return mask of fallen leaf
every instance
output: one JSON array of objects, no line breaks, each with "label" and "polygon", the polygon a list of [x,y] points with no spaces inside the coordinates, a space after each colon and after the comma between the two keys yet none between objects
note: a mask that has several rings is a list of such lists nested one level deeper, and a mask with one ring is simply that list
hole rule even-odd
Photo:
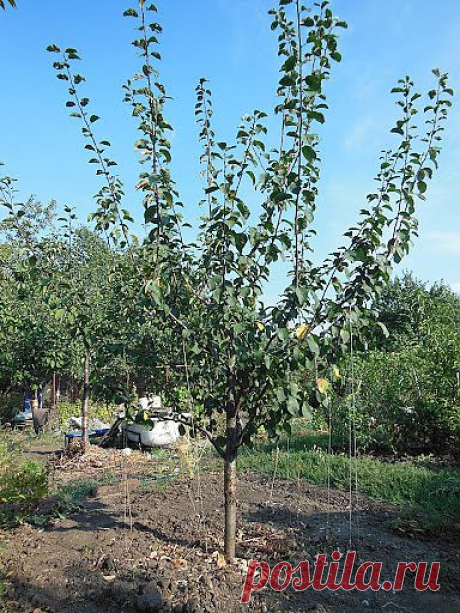
[{"label": "fallen leaf", "polygon": [[105,575],[107,576],[103,576],[103,579],[108,582],[112,582],[116,579],[116,575]]}]

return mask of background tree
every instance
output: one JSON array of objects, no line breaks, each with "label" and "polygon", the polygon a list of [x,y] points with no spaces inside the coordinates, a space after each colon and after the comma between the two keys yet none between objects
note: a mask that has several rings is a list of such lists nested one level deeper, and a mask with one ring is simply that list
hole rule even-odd
[{"label": "background tree", "polygon": [[[408,273],[389,285],[374,306],[380,320],[388,330],[386,337],[380,328],[371,330],[369,346],[371,351],[356,354],[357,406],[358,442],[363,449],[376,448],[389,451],[396,449],[401,453],[432,452],[446,453],[458,446],[460,431],[460,338],[458,333],[460,321],[460,298],[445,285],[438,283],[429,287]],[[338,438],[346,436],[349,426],[345,405],[338,404],[334,416],[334,427]]]},{"label": "background tree", "polygon": [[369,342],[371,347],[388,351],[396,349],[405,344],[410,344],[422,342],[430,332],[430,325],[444,325],[453,330],[460,325],[459,298],[449,287],[441,282],[434,284],[428,288],[427,284],[416,278],[409,272],[405,272],[402,276],[393,280],[384,290],[379,298],[373,305],[380,324],[385,326],[387,334],[382,334],[382,328],[378,326],[371,332]]},{"label": "background tree", "polygon": [[84,441],[88,440],[88,414],[91,372],[97,377],[100,369],[107,368],[108,351],[116,330],[122,327],[111,275],[117,263],[117,254],[96,234],[84,227],[78,227],[75,214],[69,206],[64,208],[64,217],[56,218],[55,203],[45,206],[31,198],[24,203],[18,202],[14,179],[3,177],[0,181],[0,202],[6,214],[0,224],[0,235],[5,242],[1,243],[2,275],[0,280],[4,298],[1,306],[2,324],[0,328],[0,376],[4,390],[22,386],[36,393],[48,383],[55,372],[82,381],[82,414]]},{"label": "background tree", "polygon": [[65,329],[64,337],[68,354],[67,369],[82,382],[82,398],[81,411],[83,451],[89,443],[89,409],[91,381],[96,375],[99,364],[98,356],[110,342],[113,327],[117,324],[117,318],[108,316],[116,314],[115,310],[109,310],[109,305],[115,299],[110,278],[116,262],[116,255],[98,235],[83,227],[74,228],[76,216],[70,207],[65,207],[66,216],[59,219],[63,222],[62,233],[59,237],[59,257],[53,261],[50,285],[58,307],[53,314],[61,329]]},{"label": "background tree", "polygon": [[52,266],[60,247],[53,236],[55,202],[45,206],[31,197],[26,203],[18,202],[15,181],[9,176],[0,177],[0,205],[7,214],[0,223],[0,235],[6,240],[2,247],[2,284],[5,288],[5,299],[2,303],[3,316],[0,335],[4,344],[0,367],[1,377],[11,385],[21,384],[35,394],[48,382],[53,371],[63,365],[65,347],[60,341],[60,335],[53,313],[58,305],[53,290],[55,283]]}]

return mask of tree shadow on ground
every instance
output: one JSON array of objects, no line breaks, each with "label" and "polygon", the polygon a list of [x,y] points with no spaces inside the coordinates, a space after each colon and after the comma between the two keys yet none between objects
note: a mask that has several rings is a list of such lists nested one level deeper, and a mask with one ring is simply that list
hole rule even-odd
[{"label": "tree shadow on ground", "polygon": [[[118,512],[108,511],[106,505],[98,500],[87,499],[83,502],[79,501],[75,504],[79,506],[68,513],[64,511],[60,518],[60,521],[51,521],[46,528],[46,532],[60,532],[64,533],[76,530],[83,532],[96,532],[97,530],[120,529],[127,527],[124,518],[120,517]],[[53,514],[53,508],[49,513]]]},{"label": "tree shadow on ground", "polygon": [[223,598],[216,590],[199,589],[194,593],[176,590],[174,596],[169,592],[170,579],[162,573],[148,572],[147,576],[140,578],[129,572],[108,576],[96,571],[89,573],[87,568],[77,562],[66,566],[59,574],[45,573],[45,563],[43,573],[29,578],[10,576],[7,583],[7,599],[4,610],[10,613],[24,613],[38,608],[55,613],[73,613],[80,611],[87,613],[130,613],[134,611],[165,613],[196,613],[200,612],[231,613],[250,611],[256,613],[266,612],[273,613],[289,612],[294,613],[354,613],[364,610],[372,612],[382,611],[393,613],[417,613],[428,608],[433,613],[458,613],[460,604],[458,596],[450,594],[416,593],[407,589],[398,594],[376,593],[370,592],[314,591],[310,588],[303,592],[297,592],[290,587],[285,592],[276,592],[268,586],[261,591],[253,594],[250,604],[240,604],[242,585],[236,585],[231,594],[227,592]]},{"label": "tree shadow on ground", "polygon": [[[78,565],[74,565],[66,568],[65,578],[47,580],[44,586],[39,576],[26,581],[11,576],[7,585],[7,612],[22,613],[27,610],[27,605],[32,608],[37,607],[58,613],[75,613],[79,611],[86,613],[115,613],[137,611],[161,611],[167,613],[175,610],[161,595],[157,590],[144,591],[147,583],[142,586],[133,581],[132,574],[120,575],[110,582],[106,581],[102,575],[98,576],[94,572],[89,586],[87,579],[87,572]],[[149,596],[152,604],[156,603],[158,608],[148,608],[148,600]],[[151,583],[156,583],[152,576]],[[144,601],[145,609],[141,608]]]},{"label": "tree shadow on ground", "polygon": [[[176,506],[185,487],[177,485],[172,494],[151,494],[152,498],[142,499],[143,508],[135,498],[132,525],[125,515],[123,504],[110,504],[110,498],[88,498],[81,510],[32,535],[32,544],[25,543],[21,554],[15,558],[14,573],[6,580],[12,584],[8,591],[9,598],[20,602],[22,607],[5,609],[14,613],[27,611],[25,604],[58,613],[120,613],[141,610],[143,596],[161,594],[164,599],[163,613],[234,612],[247,611],[275,613],[279,612],[354,613],[364,610],[392,613],[417,613],[429,608],[432,613],[459,613],[458,584],[449,586],[453,593],[415,593],[408,583],[402,594],[316,591],[295,592],[291,587],[284,592],[276,592],[268,587],[255,594],[249,606],[240,604],[244,575],[206,563],[202,554],[205,543],[198,524],[191,524],[190,511],[185,503],[179,516]],[[315,486],[277,483],[273,501],[264,500],[262,489],[253,478],[241,490],[240,526],[244,529],[238,547],[238,557],[268,561],[271,568],[279,561],[288,560],[294,568],[303,559],[313,563],[318,553],[330,554],[335,549],[345,552],[349,547],[350,526],[346,492],[332,492],[330,503],[326,492]],[[421,560],[430,556],[435,560],[439,552],[436,544],[412,541],[387,533],[377,512],[360,509],[352,512],[352,544],[362,560],[383,561],[383,579],[390,579],[398,560]],[[207,510],[211,535],[220,535],[222,526],[222,503],[210,499]],[[187,560],[188,569],[179,573],[172,564],[176,556]],[[131,539],[131,549],[122,545],[125,538]],[[176,533],[177,528],[188,522],[188,529]],[[158,557],[152,560],[149,554],[158,550]],[[203,483],[204,488],[209,487],[214,477]],[[212,588],[204,581],[212,577]],[[265,546],[257,545],[259,535]],[[245,544],[244,540],[257,542],[252,545]],[[389,518],[395,511],[388,509]]]}]

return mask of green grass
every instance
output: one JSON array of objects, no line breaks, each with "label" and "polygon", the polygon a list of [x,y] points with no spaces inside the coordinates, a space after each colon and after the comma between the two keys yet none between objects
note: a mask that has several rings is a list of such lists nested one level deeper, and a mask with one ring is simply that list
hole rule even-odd
[{"label": "green grass", "polygon": [[90,479],[91,480],[76,480],[60,487],[55,494],[57,501],[57,507],[63,514],[67,514],[72,510],[78,510],[86,499],[95,496],[97,492],[98,483],[94,480]]},{"label": "green grass", "polygon": [[329,475],[330,485],[348,490],[350,479],[350,467],[354,475],[357,470],[359,492],[367,494],[374,499],[392,504],[399,505],[403,518],[407,520],[417,518],[421,528],[428,531],[438,531],[460,517],[460,468],[450,468],[432,469],[421,461],[396,462],[392,463],[366,457],[350,460],[346,454],[327,455],[327,435],[313,433],[280,442],[278,455],[274,444],[262,444],[242,453],[239,460],[239,468],[261,473],[267,476],[272,476],[277,462],[276,476],[280,478],[302,480],[326,487]]},{"label": "green grass", "polygon": [[0,444],[7,444],[12,450],[24,453],[37,448],[44,448],[48,447],[56,449],[61,447],[63,443],[63,434],[61,431],[48,429],[44,432],[38,435],[34,431],[32,426],[22,430],[20,429],[12,430],[8,427],[4,427],[0,432]]},{"label": "green grass", "polygon": [[0,537],[0,605],[1,605],[6,595],[6,587],[4,581],[4,568],[2,562],[2,557],[4,552],[5,546],[5,542]]},{"label": "green grass", "polygon": [[51,512],[51,516],[63,518],[74,512],[78,512],[83,506],[86,499],[93,497],[97,494],[98,487],[105,485],[113,485],[116,481],[116,476],[112,473],[106,473],[99,479],[79,479],[72,481],[65,485],[60,486],[54,494],[56,499],[56,503]]}]

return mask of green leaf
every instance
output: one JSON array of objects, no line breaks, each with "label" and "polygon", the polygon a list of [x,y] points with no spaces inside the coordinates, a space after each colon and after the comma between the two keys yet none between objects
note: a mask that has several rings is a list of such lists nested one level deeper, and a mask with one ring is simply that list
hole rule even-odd
[{"label": "green leaf", "polygon": [[298,416],[299,412],[299,405],[297,399],[293,397],[289,397],[288,401],[287,402],[287,409],[291,416]]},{"label": "green leaf", "polygon": [[286,75],[280,79],[279,84],[284,87],[289,87],[294,86],[297,84],[297,80],[291,76],[290,75]]},{"label": "green leaf", "polygon": [[308,75],[305,80],[306,80],[307,87],[312,91],[316,92],[320,92],[322,87],[322,79],[321,74],[315,73],[314,74]]},{"label": "green leaf", "polygon": [[282,67],[282,71],[288,72],[292,70],[296,65],[298,60],[296,55],[291,55],[285,62]]},{"label": "green leaf", "polygon": [[133,17],[138,18],[139,16],[139,15],[135,9],[131,8],[128,9],[123,12],[123,16],[128,17]]},{"label": "green leaf", "polygon": [[377,322],[377,324],[382,330],[385,337],[385,338],[389,338],[390,335],[388,330],[386,326],[383,322]]},{"label": "green leaf", "polygon": [[309,349],[314,356],[319,356],[320,350],[319,344],[317,342],[313,337],[313,336],[309,335],[308,337],[307,335],[307,344]]},{"label": "green leaf", "polygon": [[302,147],[302,152],[305,158],[309,161],[315,160],[317,156],[316,152],[313,147],[309,145],[306,145]]},{"label": "green leaf", "polygon": [[171,154],[169,150],[165,149],[160,149],[159,152],[164,158],[168,163],[171,162]]},{"label": "green leaf", "polygon": [[417,187],[420,194],[424,194],[427,190],[427,183],[423,181],[418,181],[417,183]]}]

